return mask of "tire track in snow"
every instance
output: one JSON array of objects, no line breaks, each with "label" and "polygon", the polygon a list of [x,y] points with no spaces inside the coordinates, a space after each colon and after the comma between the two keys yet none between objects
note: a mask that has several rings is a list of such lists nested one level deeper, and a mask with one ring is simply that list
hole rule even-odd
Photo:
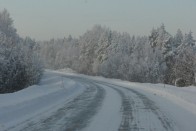
[{"label": "tire track in snow", "polygon": [[122,118],[118,131],[138,131],[142,128],[140,127],[138,127],[136,122],[134,118],[134,108],[135,102],[131,97],[126,95],[122,90],[117,88],[112,85],[112,86],[109,84],[105,84],[109,87],[117,91],[120,95],[122,99],[122,107],[121,105]]},{"label": "tire track in snow", "polygon": [[30,121],[32,122],[28,122],[26,127],[21,130],[22,131],[46,131],[44,130],[51,131],[57,130],[60,131],[75,131],[80,130],[86,126],[89,122],[90,118],[94,115],[95,115],[97,111],[101,105],[104,98],[105,93],[103,88],[99,87],[95,84],[88,82],[79,81],[84,84],[88,86],[87,87],[85,91],[77,97],[68,103],[66,103],[63,107],[59,109],[50,116],[50,117],[39,120],[41,121],[36,122]]},{"label": "tire track in snow", "polygon": [[[112,88],[118,92],[122,98],[122,108],[121,106],[122,114],[122,118],[121,123],[119,129],[119,131],[141,131],[139,130],[148,131],[158,131],[156,130],[163,131],[172,131],[176,130],[174,122],[170,119],[169,119],[165,113],[161,111],[157,105],[151,100],[141,93],[133,89],[128,88],[112,84],[104,82],[101,84],[107,85],[107,86]],[[96,82],[99,83],[101,82]],[[153,122],[150,121],[152,120]]]},{"label": "tire track in snow", "polygon": [[97,85],[103,85],[113,89],[120,95],[122,101],[121,104],[121,111],[122,115],[121,124],[119,120],[119,126],[118,131],[174,131],[175,129],[173,121],[163,112],[159,108],[155,103],[143,94],[133,89],[128,88],[104,82],[97,81],[84,78],[76,77],[67,77],[75,80],[86,85],[86,90],[72,101],[66,104],[48,117],[36,122],[31,121],[26,124],[27,126],[21,131],[44,131],[42,130],[53,131],[55,130],[60,131],[75,131],[84,129],[89,124],[93,116],[97,113],[99,108],[102,104],[106,93],[106,91],[103,87]]},{"label": "tire track in snow", "polygon": [[166,115],[167,114],[165,114],[158,108],[154,102],[141,93],[139,93],[139,92],[132,89],[126,88],[130,91],[136,94],[142,101],[144,105],[146,110],[149,110],[157,116],[159,120],[162,124],[162,125],[165,130],[166,131],[174,131],[174,125],[173,121],[169,119]]}]

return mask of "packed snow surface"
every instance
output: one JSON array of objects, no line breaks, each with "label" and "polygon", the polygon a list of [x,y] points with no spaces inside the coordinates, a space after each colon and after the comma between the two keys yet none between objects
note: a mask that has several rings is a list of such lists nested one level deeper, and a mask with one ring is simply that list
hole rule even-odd
[{"label": "packed snow surface", "polygon": [[130,130],[161,131],[169,130],[167,131],[196,131],[196,87],[193,86],[181,88],[169,85],[160,84],[140,83],[129,82],[115,79],[108,79],[101,77],[92,77],[75,73],[69,69],[57,70],[59,71],[46,70],[40,83],[29,87],[25,89],[14,93],[4,94],[0,94],[0,131],[9,131],[56,130],[58,131],[69,130],[100,131]]}]

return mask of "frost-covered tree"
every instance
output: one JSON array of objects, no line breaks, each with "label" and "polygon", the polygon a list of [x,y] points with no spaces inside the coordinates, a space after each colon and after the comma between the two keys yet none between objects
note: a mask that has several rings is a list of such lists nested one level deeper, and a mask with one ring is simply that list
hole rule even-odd
[{"label": "frost-covered tree", "polygon": [[[174,82],[177,77],[174,72],[174,68],[178,59],[178,55],[180,52],[186,51],[184,52],[188,57],[187,51],[184,50],[190,45],[194,45],[193,43],[194,41],[190,33],[185,36],[184,37],[179,29],[174,37],[167,32],[164,25],[152,30],[150,37],[144,36],[143,37],[131,36],[127,33],[120,33],[116,31],[113,31],[108,28],[97,25],[90,30],[89,30],[77,39],[75,39],[69,36],[68,38],[54,40],[42,42],[40,44],[40,53],[49,67],[55,69],[67,67],[74,69],[81,73],[93,75],[101,75],[107,77],[118,78],[132,81],[143,82],[149,82],[156,83],[158,82],[174,84]],[[191,64],[191,68],[193,67]]]},{"label": "frost-covered tree", "polygon": [[195,73],[196,51],[195,41],[196,42],[193,38],[192,33],[193,32],[190,32],[184,36],[182,42],[178,47],[176,50],[175,63],[173,67],[173,73],[175,80],[179,79],[183,79],[185,81],[185,85],[190,85],[194,83],[195,83]]},{"label": "frost-covered tree", "polygon": [[183,41],[183,45],[190,46],[191,47],[195,47],[195,45],[196,39],[195,41],[192,35],[192,32],[191,31],[187,34],[185,34]]},{"label": "frost-covered tree", "polygon": [[[170,53],[172,49],[172,36],[165,30],[165,26],[164,25],[160,25],[162,26],[156,29],[153,29],[150,36],[149,35],[149,40],[152,48],[153,48],[154,55],[158,58],[156,58],[157,61],[155,65],[156,65],[156,69],[154,73],[156,74],[160,74],[164,75],[163,80],[162,78],[161,82],[167,82],[169,78],[168,79],[170,64],[171,66],[170,59]],[[168,67],[164,69],[162,65],[166,65]]]},{"label": "frost-covered tree", "polygon": [[193,50],[193,48],[187,47],[187,48],[182,51],[184,52],[182,52],[176,56],[175,60],[175,64],[173,68],[173,71],[175,76],[175,80],[179,79],[183,79],[185,81],[185,85],[189,85],[194,84],[195,78],[195,68],[196,54]]},{"label": "frost-covered tree", "polygon": [[155,29],[153,29],[150,36],[149,35],[149,40],[152,47],[153,48],[157,48],[162,51],[162,55],[163,53],[164,55],[168,53],[170,50],[171,52],[172,46],[172,36],[165,30],[165,26],[162,24],[159,28]]},{"label": "frost-covered tree", "polygon": [[58,39],[52,39],[48,41],[42,41],[38,42],[39,47],[38,51],[40,55],[44,61],[45,65],[46,68],[55,69],[65,68],[65,67],[74,69],[78,69],[79,64],[78,63],[79,55],[78,40],[69,36],[68,38]]},{"label": "frost-covered tree", "polygon": [[79,72],[91,74],[93,73],[98,74],[94,71],[96,70],[97,72],[99,69],[99,65],[108,58],[108,49],[111,44],[112,34],[110,30],[110,29],[109,29],[98,25],[94,26],[92,30],[87,31],[84,35],[81,36],[79,40],[80,56],[80,63]]},{"label": "frost-covered tree", "polygon": [[3,10],[0,14],[0,93],[13,92],[26,87],[30,85],[34,84],[38,82],[40,78],[42,73],[42,69],[43,69],[38,57],[36,57],[36,55],[34,51],[33,52],[34,42],[29,38],[24,40],[17,35],[16,30],[13,26],[13,21],[10,17],[9,12],[8,14],[7,10]]},{"label": "frost-covered tree", "polygon": [[12,39],[18,39],[18,34],[17,36],[16,30],[13,26],[13,21],[10,16],[9,12],[5,9],[2,11],[1,10],[0,17],[0,30],[4,33],[6,33],[4,34],[8,37],[12,37]]},{"label": "frost-covered tree", "polygon": [[180,45],[182,44],[183,39],[183,35],[181,30],[179,29],[178,28],[176,35],[174,36],[174,40],[173,49],[175,49]]}]

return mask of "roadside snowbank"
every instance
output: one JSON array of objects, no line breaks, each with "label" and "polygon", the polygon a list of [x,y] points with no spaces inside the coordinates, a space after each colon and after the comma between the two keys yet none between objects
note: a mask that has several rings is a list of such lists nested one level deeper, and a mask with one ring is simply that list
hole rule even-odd
[{"label": "roadside snowbank", "polygon": [[79,83],[76,83],[75,81],[62,77],[61,76],[54,73],[49,72],[45,72],[43,77],[39,85],[34,85],[20,91],[14,93],[4,94],[0,94],[0,128],[1,130],[9,128],[17,124],[22,124],[22,122],[34,117],[35,116],[43,115],[45,113],[49,113],[56,110],[61,105],[76,97],[78,95],[84,90],[84,86]]},{"label": "roadside snowbank", "polygon": [[[169,85],[159,84],[141,83],[131,82],[115,79],[109,79],[101,77],[95,77],[77,74],[69,73],[64,73],[64,75],[73,75],[73,76],[85,78],[93,80],[98,81],[98,83],[102,83],[106,82],[110,84],[118,85],[118,86],[129,88],[142,94],[147,98],[153,101],[161,111],[163,114],[163,116],[167,116],[172,120],[173,120],[175,124],[178,129],[176,130],[186,131],[184,130],[195,131],[196,109],[196,87],[193,86],[189,87],[184,87],[182,88]],[[63,71],[59,73],[63,74]]]},{"label": "roadside snowbank", "polygon": [[[129,88],[133,88],[139,91],[145,93],[143,94],[149,93],[159,96],[168,100],[192,113],[196,115],[196,88],[195,86],[185,87],[178,87],[170,85],[158,84],[145,83],[141,83],[125,81],[117,79],[111,79],[98,76],[92,77],[93,76],[82,75],[80,74],[59,72],[59,73],[67,75],[71,75],[83,77],[84,78],[93,79],[93,80],[105,82],[121,86]],[[56,73],[58,72],[57,70]]]},{"label": "roadside snowbank", "polygon": [[102,77],[96,77],[82,76],[91,79],[97,80],[98,81],[102,81],[117,85],[129,88],[133,88],[143,93],[143,94],[150,93],[153,95],[159,96],[179,106],[196,115],[196,88],[195,86],[185,87],[178,87],[170,85],[158,84],[144,83],[130,82],[117,79],[106,79]]},{"label": "roadside snowbank", "polygon": [[[64,76],[73,76],[85,78],[101,82],[106,82],[112,84],[118,85],[124,87],[133,89],[143,94],[152,100],[157,104],[172,117],[179,123],[181,123],[177,126],[184,130],[189,129],[194,131],[195,127],[196,105],[196,87],[187,87],[181,88],[169,85],[157,84],[143,83],[139,83],[124,81],[116,79],[109,79],[101,77],[95,77],[77,74],[71,71],[67,70],[54,71],[50,70],[46,70],[42,79],[39,84],[40,85],[35,85],[20,91],[14,93],[4,94],[0,94],[0,130],[11,129],[16,125],[21,125],[19,126],[22,130],[23,122],[30,120],[37,121],[44,116],[48,116],[55,111],[60,107],[76,97],[85,90],[85,86],[80,83],[74,81]],[[113,101],[114,99],[110,100]]]}]

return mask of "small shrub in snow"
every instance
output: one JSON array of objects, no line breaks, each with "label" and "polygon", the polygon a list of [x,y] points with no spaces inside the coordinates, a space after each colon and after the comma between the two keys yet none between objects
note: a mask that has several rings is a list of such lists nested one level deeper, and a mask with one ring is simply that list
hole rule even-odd
[{"label": "small shrub in snow", "polygon": [[175,85],[175,86],[179,87],[183,87],[186,86],[186,81],[184,79],[180,78],[178,78],[177,80],[176,78]]}]

